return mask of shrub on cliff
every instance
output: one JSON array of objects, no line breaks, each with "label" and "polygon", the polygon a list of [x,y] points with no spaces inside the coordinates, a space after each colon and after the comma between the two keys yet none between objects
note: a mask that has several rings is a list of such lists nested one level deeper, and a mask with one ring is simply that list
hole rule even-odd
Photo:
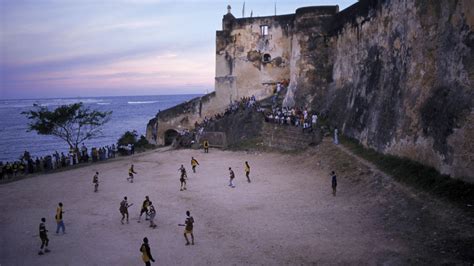
[{"label": "shrub on cliff", "polygon": [[154,146],[150,144],[149,143],[146,139],[145,136],[141,135],[139,139],[137,140],[138,135],[136,131],[134,130],[132,131],[126,131],[118,140],[117,145],[118,143],[118,148],[121,155],[126,155],[130,154],[129,145],[133,145],[134,149],[143,150],[153,148]]}]

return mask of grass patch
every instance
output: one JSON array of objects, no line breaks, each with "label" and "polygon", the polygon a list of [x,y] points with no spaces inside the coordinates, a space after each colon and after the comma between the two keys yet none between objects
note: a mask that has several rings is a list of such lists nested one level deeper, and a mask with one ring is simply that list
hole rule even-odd
[{"label": "grass patch", "polygon": [[355,154],[375,164],[379,169],[395,178],[396,180],[434,195],[439,196],[453,202],[462,204],[464,208],[465,206],[474,204],[474,184],[467,183],[457,179],[454,179],[447,175],[442,175],[434,168],[409,159],[391,155],[384,155],[372,149],[363,147],[357,140],[341,137],[341,143]]}]

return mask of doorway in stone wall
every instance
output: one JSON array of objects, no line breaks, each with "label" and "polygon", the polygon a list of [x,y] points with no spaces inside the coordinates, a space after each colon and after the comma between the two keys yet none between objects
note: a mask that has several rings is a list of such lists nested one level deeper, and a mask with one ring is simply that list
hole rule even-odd
[{"label": "doorway in stone wall", "polygon": [[168,129],[170,130],[165,131],[164,138],[164,145],[166,146],[171,145],[178,135],[178,133],[177,131],[173,129]]}]

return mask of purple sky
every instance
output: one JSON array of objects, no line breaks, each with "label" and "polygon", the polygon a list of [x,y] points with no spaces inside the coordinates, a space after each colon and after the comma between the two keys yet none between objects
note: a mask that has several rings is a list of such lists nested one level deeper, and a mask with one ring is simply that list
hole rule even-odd
[{"label": "purple sky", "polygon": [[[158,0],[0,0],[0,99],[124,95],[145,95],[199,93],[211,92],[214,88],[215,60],[215,31],[221,29],[221,20],[226,11],[227,4],[232,5],[232,12],[237,18],[242,16],[243,1],[192,0],[184,1]],[[276,1],[277,14],[293,13],[297,7],[320,5],[339,5],[341,10],[357,1],[354,0],[336,1],[322,0]],[[275,1],[255,1],[245,1],[245,12],[248,17],[253,10],[253,16],[262,16],[273,15]]]}]

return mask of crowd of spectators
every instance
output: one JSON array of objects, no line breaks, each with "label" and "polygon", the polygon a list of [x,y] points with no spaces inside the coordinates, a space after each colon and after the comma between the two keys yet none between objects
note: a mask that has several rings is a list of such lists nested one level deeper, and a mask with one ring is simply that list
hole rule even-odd
[{"label": "crowd of spectators", "polygon": [[117,154],[117,149],[115,145],[100,147],[93,147],[89,152],[87,147],[83,144],[80,148],[71,148],[67,154],[63,152],[59,153],[57,150],[53,154],[40,157],[33,158],[28,151],[25,151],[19,160],[11,162],[5,162],[0,161],[0,180],[8,179],[35,173],[49,172],[56,169],[69,167],[74,165],[102,161],[104,161],[110,158],[115,158]]},{"label": "crowd of spectators", "polygon": [[294,108],[280,107],[273,107],[271,111],[265,114],[265,121],[267,122],[279,124],[284,125],[289,125],[302,128],[303,132],[312,132],[315,127],[317,126],[318,116],[315,111],[314,113],[310,114],[306,108],[292,107]]}]

